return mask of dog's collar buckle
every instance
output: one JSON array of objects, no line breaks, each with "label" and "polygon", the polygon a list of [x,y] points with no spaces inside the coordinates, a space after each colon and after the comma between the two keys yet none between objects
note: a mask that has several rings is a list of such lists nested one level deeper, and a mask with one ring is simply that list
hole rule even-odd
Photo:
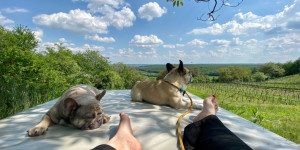
[{"label": "dog's collar buckle", "polygon": [[186,91],[184,89],[180,88],[169,82],[165,80],[164,81],[176,88],[181,92],[179,93],[183,93],[183,97],[185,95]]}]

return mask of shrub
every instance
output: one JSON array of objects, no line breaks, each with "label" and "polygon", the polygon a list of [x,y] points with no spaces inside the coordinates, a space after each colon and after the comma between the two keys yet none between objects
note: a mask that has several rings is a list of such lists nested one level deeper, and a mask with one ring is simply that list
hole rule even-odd
[{"label": "shrub", "polygon": [[264,81],[269,77],[265,75],[265,74],[261,72],[257,72],[255,73],[254,73],[252,77],[254,80],[255,81]]},{"label": "shrub", "polygon": [[265,63],[267,64],[263,64],[260,68],[259,71],[262,72],[267,75],[271,77],[271,78],[275,78],[280,77],[284,75],[285,71],[282,67],[273,63]]},{"label": "shrub", "polygon": [[227,66],[229,67],[221,68],[218,71],[219,77],[219,81],[227,82],[238,81],[249,81],[251,78],[251,70],[247,68],[243,68],[239,66]]}]

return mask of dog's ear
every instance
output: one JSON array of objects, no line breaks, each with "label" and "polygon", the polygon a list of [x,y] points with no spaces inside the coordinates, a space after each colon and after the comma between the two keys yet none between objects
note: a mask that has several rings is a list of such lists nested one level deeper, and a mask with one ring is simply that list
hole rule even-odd
[{"label": "dog's ear", "polygon": [[75,100],[71,98],[68,98],[64,100],[64,115],[66,116],[70,116],[71,113],[76,110],[79,106]]},{"label": "dog's ear", "polygon": [[183,66],[183,62],[180,60],[179,59],[180,65],[179,63],[178,71],[184,74],[186,73],[186,71]]},{"label": "dog's ear", "polygon": [[106,90],[103,90],[102,93],[101,93],[97,95],[96,94],[96,99],[100,101],[105,94],[106,94]]},{"label": "dog's ear", "polygon": [[168,63],[167,62],[166,67],[168,72],[169,72],[173,69],[175,68],[172,64]]},{"label": "dog's ear", "polygon": [[105,115],[103,114],[103,124],[107,123],[108,121],[109,123],[110,117],[111,116]]}]

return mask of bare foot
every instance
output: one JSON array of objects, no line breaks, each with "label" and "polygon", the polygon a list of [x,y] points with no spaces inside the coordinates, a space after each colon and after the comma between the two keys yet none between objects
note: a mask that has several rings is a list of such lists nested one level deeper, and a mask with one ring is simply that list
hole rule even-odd
[{"label": "bare foot", "polygon": [[133,133],[131,126],[130,119],[123,111],[121,114],[120,112],[120,121],[117,133],[116,134],[111,140],[109,140],[107,144],[113,147],[118,150],[142,150],[141,144],[139,142],[134,136]]},{"label": "bare foot", "polygon": [[210,115],[216,115],[216,114],[218,110],[218,104],[217,100],[214,95],[211,95],[207,97],[203,102],[203,108],[201,112],[194,118],[193,122],[196,122]]}]

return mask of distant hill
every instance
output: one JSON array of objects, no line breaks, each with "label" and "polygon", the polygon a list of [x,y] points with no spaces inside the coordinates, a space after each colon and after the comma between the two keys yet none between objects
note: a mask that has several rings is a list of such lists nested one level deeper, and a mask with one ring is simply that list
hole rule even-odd
[{"label": "distant hill", "polygon": [[300,89],[300,74],[298,74],[294,75],[286,76],[274,79],[272,79],[265,82],[274,83],[285,83],[294,84],[298,84]]},{"label": "distant hill", "polygon": [[[226,67],[233,65],[237,65],[242,67],[244,68],[248,68],[252,70],[255,69],[260,69],[258,68],[262,65],[260,64],[188,64],[184,66],[191,67],[195,67],[199,68],[200,73],[204,75],[214,76],[218,76],[218,72],[217,74],[218,69]],[[150,73],[152,77],[155,73],[156,74],[165,69],[165,65],[137,65],[135,66],[133,65],[135,68],[147,75],[147,73]]]}]

